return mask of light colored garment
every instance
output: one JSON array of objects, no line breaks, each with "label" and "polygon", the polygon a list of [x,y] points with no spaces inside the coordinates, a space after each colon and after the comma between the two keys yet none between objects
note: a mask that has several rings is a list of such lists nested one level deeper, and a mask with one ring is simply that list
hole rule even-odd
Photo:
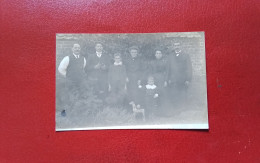
[{"label": "light colored garment", "polygon": [[[67,57],[64,57],[60,64],[58,68],[58,70],[60,73],[61,74],[64,76],[66,76],[67,70],[67,68],[69,64],[69,56],[65,56]],[[76,57],[74,58],[79,58],[79,55],[72,54]],[[84,57],[84,68],[86,65],[86,61]]]},{"label": "light colored garment", "polygon": [[154,89],[158,86],[154,85],[146,85],[146,88],[149,89]]},{"label": "light colored garment", "polygon": [[100,58],[102,56],[102,52],[96,52],[98,58]]}]

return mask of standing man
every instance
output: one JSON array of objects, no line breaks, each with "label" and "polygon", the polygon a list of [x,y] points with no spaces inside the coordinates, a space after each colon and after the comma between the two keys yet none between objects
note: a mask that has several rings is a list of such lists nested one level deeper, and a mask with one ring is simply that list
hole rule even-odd
[{"label": "standing man", "polygon": [[89,55],[87,61],[86,72],[88,75],[89,79],[91,83],[95,93],[103,100],[105,98],[108,91],[108,84],[107,80],[108,76],[108,69],[112,61],[112,59],[105,53],[104,53],[102,44],[100,43],[96,43],[95,48],[96,49],[96,53]]},{"label": "standing man", "polygon": [[182,107],[187,97],[187,90],[192,78],[192,66],[189,55],[183,52],[182,48],[180,43],[174,43],[173,50],[170,55],[169,57],[170,67],[169,65],[168,81],[170,89],[170,95],[173,99],[174,104],[178,107]]},{"label": "standing man", "polygon": [[[60,64],[58,68],[59,73],[66,79],[65,85],[66,84],[64,91],[61,96],[63,96],[63,103],[65,103],[66,107],[71,107],[72,103],[72,101],[70,101],[69,94],[72,90],[81,90],[81,86],[82,87],[85,75],[84,69],[86,65],[86,61],[85,57],[80,54],[80,46],[78,43],[74,43],[72,49],[72,54],[68,55],[69,56],[64,57]],[[62,115],[64,116],[66,115],[65,108],[62,112]]]}]

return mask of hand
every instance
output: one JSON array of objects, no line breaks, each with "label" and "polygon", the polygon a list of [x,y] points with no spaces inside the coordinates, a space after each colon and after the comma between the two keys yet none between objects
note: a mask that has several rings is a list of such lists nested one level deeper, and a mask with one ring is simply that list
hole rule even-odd
[{"label": "hand", "polygon": [[167,87],[167,81],[164,82],[164,87]]},{"label": "hand", "polygon": [[127,84],[129,81],[129,79],[127,77],[126,80]]},{"label": "hand", "polygon": [[111,90],[111,85],[109,84],[108,89],[109,93]]},{"label": "hand", "polygon": [[160,95],[156,94],[155,93],[154,98],[156,98]]}]

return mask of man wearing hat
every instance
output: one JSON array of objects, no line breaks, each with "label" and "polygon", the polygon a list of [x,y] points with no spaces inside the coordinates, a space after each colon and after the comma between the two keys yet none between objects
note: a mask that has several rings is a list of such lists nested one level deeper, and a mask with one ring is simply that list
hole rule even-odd
[{"label": "man wearing hat", "polygon": [[178,107],[182,107],[187,97],[187,90],[190,83],[192,79],[192,66],[190,58],[188,54],[184,52],[179,42],[173,44],[173,48],[169,57],[169,66],[168,81],[170,89],[170,94],[173,99],[174,105]]}]

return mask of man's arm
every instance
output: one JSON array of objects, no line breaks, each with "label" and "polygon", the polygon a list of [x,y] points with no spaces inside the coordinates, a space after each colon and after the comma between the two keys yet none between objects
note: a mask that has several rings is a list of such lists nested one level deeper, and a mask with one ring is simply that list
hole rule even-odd
[{"label": "man's arm", "polygon": [[58,68],[58,70],[62,76],[63,75],[65,78],[66,76],[67,68],[69,64],[69,57],[67,56],[65,57],[64,57],[60,64]]},{"label": "man's arm", "polygon": [[86,66],[86,60],[84,56],[84,69]]}]

